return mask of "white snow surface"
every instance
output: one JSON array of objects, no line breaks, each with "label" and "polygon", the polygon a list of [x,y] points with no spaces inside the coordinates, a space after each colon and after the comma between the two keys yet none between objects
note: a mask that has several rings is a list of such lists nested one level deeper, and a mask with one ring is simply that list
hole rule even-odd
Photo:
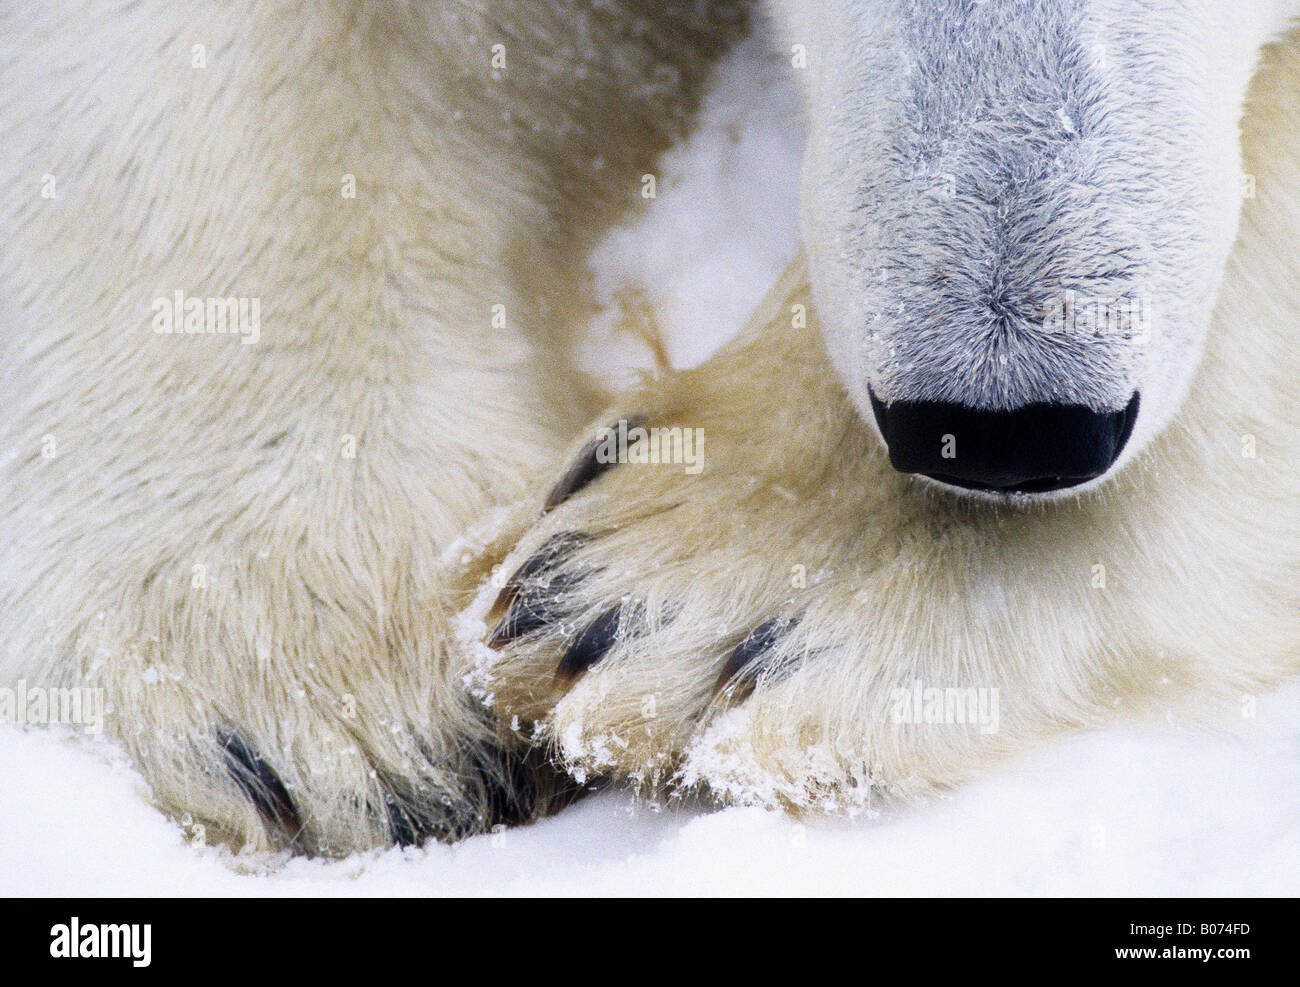
[{"label": "white snow surface", "polygon": [[581,356],[582,367],[615,383],[655,367],[649,351],[636,340],[619,335],[615,327],[622,311],[616,296],[630,290],[652,302],[673,368],[695,367],[739,329],[796,253],[799,167],[803,148],[803,125],[800,101],[784,61],[767,53],[759,40],[750,40],[721,64],[690,141],[664,155],[655,170],[656,194],[637,222],[611,231],[592,255],[596,299],[609,307],[595,321]]},{"label": "white snow surface", "polygon": [[[366,854],[335,862],[233,857],[226,851],[187,844],[181,829],[150,806],[143,783],[113,745],[63,731],[0,725],[0,895],[390,896],[467,895],[1185,895],[1295,895],[1300,885],[1300,681],[1260,698],[1255,714],[1228,734],[1150,725],[1078,735],[1031,754],[941,799],[871,818],[797,821],[756,808],[654,810],[623,791],[606,791],[536,825],[447,845]],[[777,61],[751,43],[723,66],[694,138],[668,156],[659,170],[658,196],[635,226],[613,232],[593,260],[598,291],[609,300],[623,287],[638,288],[655,302],[675,366],[696,364],[737,328],[794,251],[800,125],[795,97]],[[609,320],[589,350],[594,364],[613,376],[650,362],[646,353],[609,335]]]}]

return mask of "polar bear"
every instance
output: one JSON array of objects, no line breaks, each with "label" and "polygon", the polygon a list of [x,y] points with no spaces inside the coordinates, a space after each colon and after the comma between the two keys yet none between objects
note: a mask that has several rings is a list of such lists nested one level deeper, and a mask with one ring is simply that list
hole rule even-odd
[{"label": "polar bear", "polygon": [[[321,854],[462,835],[546,812],[592,776],[625,778],[656,795],[689,791],[800,810],[856,807],[956,782],[1052,732],[1178,701],[1209,715],[1295,666],[1300,623],[1294,527],[1296,358],[1283,331],[1300,308],[1295,262],[1280,247],[1300,234],[1298,52],[1280,42],[1297,4],[1256,0],[1227,12],[1208,0],[1028,0],[1018,3],[779,0],[772,9],[808,97],[809,149],[803,186],[805,248],[740,339],[698,370],[650,379],[605,410],[566,357],[585,315],[581,259],[683,126],[712,58],[744,27],[745,4],[667,2],[166,4],[101,2],[8,9],[0,17],[0,118],[6,123],[4,441],[0,443],[0,678],[103,689],[111,732],[138,763],[160,806],[208,840]],[[634,455],[654,431],[707,438],[702,468]],[[929,695],[995,695],[997,719],[925,715]]]},{"label": "polar bear", "polygon": [[[1058,731],[1161,710],[1197,721],[1250,713],[1256,691],[1300,661],[1298,360],[1288,335],[1300,316],[1300,70],[1295,3],[1216,4],[1210,0],[1027,0],[1011,3],[822,0],[771,5],[807,97],[808,143],[801,189],[805,257],[794,264],[741,337],[704,365],[625,393],[572,447],[565,466],[481,544],[478,567],[498,566],[458,626],[477,692],[524,739],[547,750],[576,777],[622,777],[653,796],[703,791],[723,801],[854,812],[956,783]],[[653,448],[653,436],[692,430],[706,440],[703,469],[609,453],[608,435],[635,430]]]}]

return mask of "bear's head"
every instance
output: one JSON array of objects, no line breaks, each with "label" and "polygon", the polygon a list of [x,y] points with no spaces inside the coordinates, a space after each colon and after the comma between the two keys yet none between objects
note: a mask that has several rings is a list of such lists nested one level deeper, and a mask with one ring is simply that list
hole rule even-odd
[{"label": "bear's head", "polygon": [[998,500],[1070,495],[1105,480],[1171,422],[1186,394],[1201,352],[1249,183],[1240,161],[1239,126],[1246,91],[1262,44],[1286,26],[1277,0],[772,0],[796,71],[806,90],[809,130],[800,201],[813,293],[833,363],[866,420],[877,423],[896,469]]}]

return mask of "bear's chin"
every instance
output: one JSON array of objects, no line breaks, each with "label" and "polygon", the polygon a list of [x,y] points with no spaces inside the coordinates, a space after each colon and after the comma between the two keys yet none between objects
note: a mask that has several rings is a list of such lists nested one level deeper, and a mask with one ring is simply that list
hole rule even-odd
[{"label": "bear's chin", "polygon": [[913,480],[928,493],[932,492],[954,501],[964,502],[969,504],[1026,509],[1075,501],[1103,487],[1123,469],[1123,465],[1117,465],[1102,475],[1075,485],[1060,489],[1036,491],[1028,490],[963,487],[937,478],[919,474],[907,474]]}]

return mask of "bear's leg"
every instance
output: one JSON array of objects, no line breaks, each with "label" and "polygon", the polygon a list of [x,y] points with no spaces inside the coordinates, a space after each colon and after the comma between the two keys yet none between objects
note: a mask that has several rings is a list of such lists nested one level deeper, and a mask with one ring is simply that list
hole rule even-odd
[{"label": "bear's leg", "polygon": [[475,517],[522,494],[587,413],[580,382],[555,354],[581,248],[636,190],[654,155],[678,130],[711,57],[736,26],[726,5],[672,4],[603,4],[425,3],[203,4],[152,0],[77,19],[76,10],[37,4],[6,13],[0,57],[0,114],[7,137],[0,178],[13,193],[0,204],[4,391],[0,431],[0,671],[5,684],[98,687],[109,705],[105,728],[131,753],[160,804],[209,840],[327,853],[455,835],[530,816],[535,795],[525,757],[503,748],[446,658],[447,612],[459,601],[442,565]]}]

